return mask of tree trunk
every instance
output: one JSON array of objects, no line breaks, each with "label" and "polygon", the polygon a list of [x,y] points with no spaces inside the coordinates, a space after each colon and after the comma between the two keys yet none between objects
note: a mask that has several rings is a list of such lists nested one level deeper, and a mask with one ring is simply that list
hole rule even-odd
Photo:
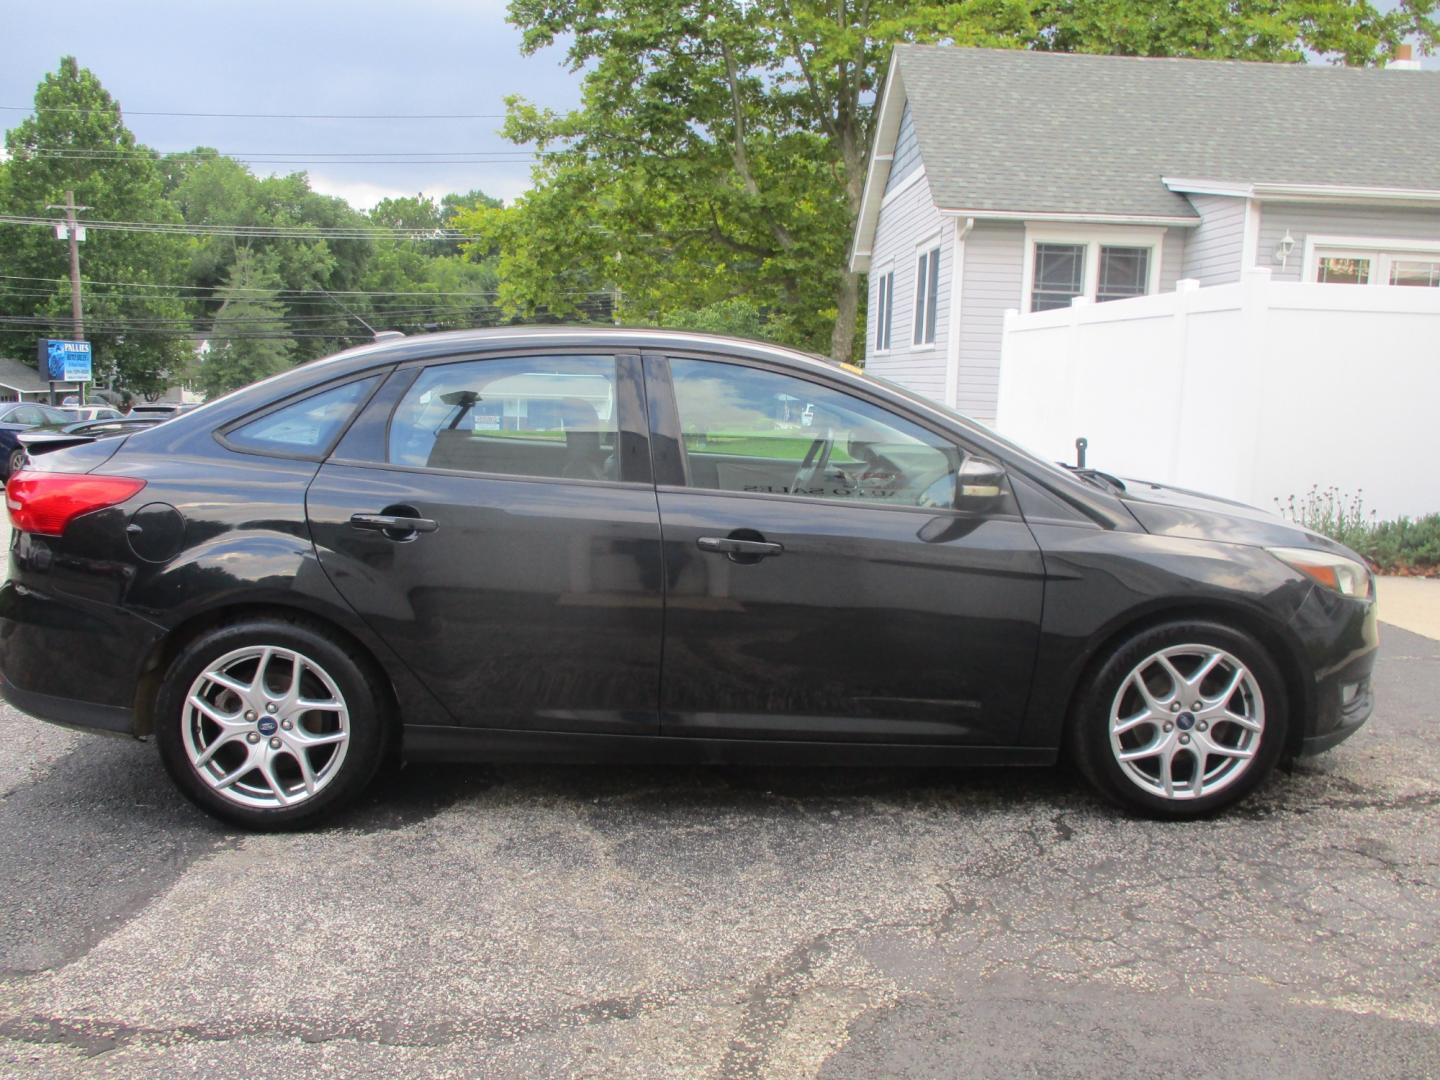
[{"label": "tree trunk", "polygon": [[860,275],[847,270],[842,272],[836,296],[837,310],[836,322],[832,333],[831,358],[838,362],[853,363],[856,325],[858,316]]}]

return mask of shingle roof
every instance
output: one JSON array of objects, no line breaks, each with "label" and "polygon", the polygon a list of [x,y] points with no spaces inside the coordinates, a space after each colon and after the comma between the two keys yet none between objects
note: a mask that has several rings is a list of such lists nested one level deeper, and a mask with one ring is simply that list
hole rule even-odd
[{"label": "shingle roof", "polygon": [[1254,183],[1358,186],[1434,191],[1440,188],[1440,72],[1154,58],[1139,58],[927,46],[899,46],[893,59],[911,107],[920,151],[936,203],[941,209],[1122,215],[1195,216],[1187,200],[1165,187],[1162,176]]},{"label": "shingle roof", "polygon": [[[15,390],[30,393],[44,392],[49,390],[50,384],[39,376],[37,362],[33,361],[29,364],[9,358],[0,357],[0,384]],[[59,382],[55,388],[71,390],[75,389],[75,384]]]}]

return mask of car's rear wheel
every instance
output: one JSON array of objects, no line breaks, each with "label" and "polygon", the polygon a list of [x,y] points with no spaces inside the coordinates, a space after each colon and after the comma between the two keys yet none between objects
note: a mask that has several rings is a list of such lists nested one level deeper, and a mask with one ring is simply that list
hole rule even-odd
[{"label": "car's rear wheel", "polygon": [[1288,721],[1283,679],[1265,648],[1250,635],[1216,622],[1176,622],[1148,629],[1123,643],[1082,687],[1071,729],[1071,748],[1078,766],[1099,790],[1121,804],[1159,818],[1200,817],[1228,807],[1252,792],[1273,770],[1285,746]]},{"label": "car's rear wheel", "polygon": [[312,823],[357,796],[375,775],[385,747],[386,697],[370,674],[324,631],[307,623],[264,619],[228,625],[202,634],[179,653],[169,667],[156,700],[155,735],[166,768],[185,794],[213,815],[250,828],[290,828]]},{"label": "car's rear wheel", "polygon": [[27,458],[27,453],[22,447],[17,447],[10,452],[7,461],[7,477],[15,474],[23,469]]}]

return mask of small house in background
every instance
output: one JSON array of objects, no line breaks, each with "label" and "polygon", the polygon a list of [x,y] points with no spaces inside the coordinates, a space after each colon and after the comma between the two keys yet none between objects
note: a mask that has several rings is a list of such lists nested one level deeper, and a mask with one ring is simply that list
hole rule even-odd
[{"label": "small house in background", "polygon": [[1409,56],[1385,69],[1099,56],[905,45],[896,48],[878,106],[876,135],[851,256],[851,269],[869,274],[867,368],[988,423],[997,419],[1006,311],[1041,312],[1083,301],[1101,304],[1174,291],[1182,278],[1208,286],[1239,282],[1250,268],[1266,269],[1274,282],[1342,283],[1362,287],[1440,289],[1440,73],[1416,71]]},{"label": "small house in background", "polygon": [[[0,402],[13,402],[20,401],[50,403],[51,384],[40,377],[35,361],[25,362],[8,358],[0,358]],[[70,382],[58,382],[53,385],[59,400],[78,391],[78,384]]]}]

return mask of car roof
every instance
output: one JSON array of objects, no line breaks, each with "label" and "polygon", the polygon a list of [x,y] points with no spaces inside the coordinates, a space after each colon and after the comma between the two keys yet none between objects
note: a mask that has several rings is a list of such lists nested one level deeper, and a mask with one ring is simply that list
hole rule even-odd
[{"label": "car roof", "polygon": [[207,421],[244,411],[258,403],[310,387],[382,367],[443,357],[521,350],[559,348],[576,351],[595,349],[610,351],[684,351],[714,353],[781,364],[797,370],[808,369],[833,375],[845,368],[852,375],[863,375],[863,371],[810,353],[737,337],[660,329],[551,325],[503,327],[430,333],[392,338],[358,346],[287,369],[181,415],[187,418],[203,415]]},{"label": "car roof", "polygon": [[367,363],[406,361],[465,351],[496,351],[508,348],[538,348],[552,346],[613,349],[725,351],[735,355],[773,360],[796,365],[821,367],[832,371],[840,365],[824,357],[792,348],[723,335],[652,328],[548,325],[501,327],[440,332],[392,338],[350,349],[304,366],[313,370],[316,364],[343,366],[361,358]]}]

